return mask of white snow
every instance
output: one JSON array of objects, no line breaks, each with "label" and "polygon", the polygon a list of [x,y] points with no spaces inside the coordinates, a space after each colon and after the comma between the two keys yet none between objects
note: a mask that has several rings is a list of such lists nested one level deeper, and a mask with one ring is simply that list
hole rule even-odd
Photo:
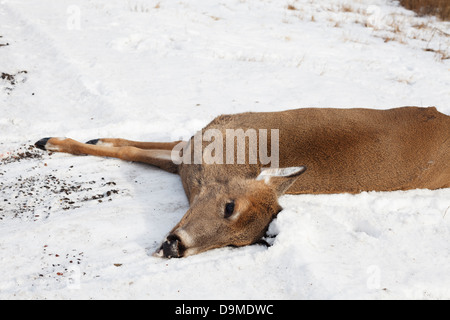
[{"label": "white snow", "polygon": [[103,158],[51,154],[29,149],[28,145],[47,136],[65,136],[83,141],[103,137],[117,137],[148,141],[169,141],[192,135],[219,114],[252,111],[270,111],[304,107],[349,107],[390,108],[408,105],[437,107],[440,111],[450,115],[450,59],[450,24],[430,17],[418,17],[389,0],[290,0],[171,1],[167,0],[0,0],[0,74],[15,75],[14,85],[5,75],[0,81],[0,299],[74,299],[78,298],[205,299],[450,299],[450,190],[330,195],[283,196],[280,201],[284,209],[270,227],[270,233],[276,235],[272,247],[255,246],[218,249],[184,259],[165,260],[151,256],[169,230],[179,221],[189,207],[178,177],[144,165]]}]

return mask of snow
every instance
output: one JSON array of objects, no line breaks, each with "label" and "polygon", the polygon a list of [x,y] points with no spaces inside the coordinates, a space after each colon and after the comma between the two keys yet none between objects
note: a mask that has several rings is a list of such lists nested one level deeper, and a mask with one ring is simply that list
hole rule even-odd
[{"label": "snow", "polygon": [[179,221],[189,207],[178,177],[144,165],[112,159],[45,153],[27,146],[46,136],[69,137],[83,141],[107,136],[150,141],[168,141],[190,136],[219,114],[252,111],[270,111],[304,107],[364,107],[384,109],[408,105],[437,107],[440,111],[450,115],[450,59],[450,24],[431,17],[420,18],[389,0],[212,1],[208,0],[100,0],[60,1],[0,0],[0,72],[14,76],[15,82],[1,76],[0,82],[0,299],[125,299],[450,299],[450,190],[324,195],[284,196],[279,200],[284,209],[268,230],[275,237],[271,248],[256,245],[242,248],[223,248],[182,259],[164,260],[151,256],[168,231]]}]

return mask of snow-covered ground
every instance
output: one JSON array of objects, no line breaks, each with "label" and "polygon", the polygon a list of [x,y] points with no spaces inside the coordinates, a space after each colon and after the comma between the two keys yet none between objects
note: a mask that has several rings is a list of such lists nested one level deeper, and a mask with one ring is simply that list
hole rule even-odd
[{"label": "snow-covered ground", "polygon": [[84,141],[101,137],[122,137],[136,140],[167,141],[191,135],[221,113],[279,110],[303,107],[355,107],[388,108],[408,105],[437,107],[440,111],[450,115],[450,24],[428,17],[420,19],[391,0],[255,0],[174,0],[0,0],[0,299],[92,298],[225,299],[333,299],[344,298],[369,299],[450,299],[450,190],[330,195],[283,196],[280,201],[284,209],[268,230],[277,236],[272,247],[255,246],[218,249],[184,259],[165,260],[150,256],[168,231],[177,223],[189,207],[178,177],[144,165],[110,159],[45,153],[28,146],[45,136],[65,136]]}]

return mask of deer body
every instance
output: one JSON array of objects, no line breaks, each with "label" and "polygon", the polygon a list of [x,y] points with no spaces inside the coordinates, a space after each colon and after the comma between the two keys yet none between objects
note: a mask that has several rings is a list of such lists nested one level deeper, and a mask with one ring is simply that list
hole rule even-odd
[{"label": "deer body", "polygon": [[[305,193],[357,193],[363,191],[389,191],[421,188],[436,189],[450,187],[450,117],[439,112],[434,108],[405,107],[388,110],[350,109],[302,109],[263,113],[247,113],[219,116],[204,128],[203,132],[213,129],[222,134],[222,145],[226,147],[227,129],[256,129],[279,129],[279,167],[286,170],[268,169],[268,164],[246,162],[241,164],[195,163],[174,164],[171,151],[177,145],[184,144],[183,152],[193,152],[194,141],[166,143],[146,143],[117,139],[99,139],[83,144],[70,139],[46,138],[35,144],[42,149],[79,154],[88,154],[115,157],[127,160],[145,162],[180,175],[190,206],[188,212],[169,234],[155,254],[167,257],[181,257],[228,245],[241,246],[257,242],[264,234],[270,222],[281,209],[277,199],[284,193],[298,194]],[[209,141],[202,141],[202,155],[206,156]],[[273,143],[269,136],[267,140],[270,151]],[[249,151],[245,149],[247,160]]]},{"label": "deer body", "polygon": [[[438,112],[435,108],[410,108],[385,110],[355,109],[301,109],[268,113],[246,113],[229,116],[220,116],[204,129],[213,127],[237,129],[263,128],[280,128],[280,168],[306,165],[309,171],[286,192],[291,194],[308,193],[357,193],[363,191],[388,191],[421,188],[436,189],[450,186],[450,117]],[[208,169],[215,174],[221,176],[234,176],[241,169],[237,166],[220,166]],[[256,178],[261,168],[255,168],[247,168],[246,176],[252,173]],[[187,169],[188,173],[185,179],[189,180],[191,172]],[[207,182],[212,179],[200,179]]]}]

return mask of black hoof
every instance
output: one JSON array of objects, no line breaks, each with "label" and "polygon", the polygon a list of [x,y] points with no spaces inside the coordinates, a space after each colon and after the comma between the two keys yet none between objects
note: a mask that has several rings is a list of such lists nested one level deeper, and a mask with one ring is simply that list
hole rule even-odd
[{"label": "black hoof", "polygon": [[49,139],[52,139],[50,138],[44,138],[40,140],[35,143],[35,147],[36,147],[40,149],[45,151],[46,149],[46,145]]},{"label": "black hoof", "polygon": [[99,141],[101,139],[92,139],[94,140],[90,140],[85,143],[87,144],[96,145]]}]

